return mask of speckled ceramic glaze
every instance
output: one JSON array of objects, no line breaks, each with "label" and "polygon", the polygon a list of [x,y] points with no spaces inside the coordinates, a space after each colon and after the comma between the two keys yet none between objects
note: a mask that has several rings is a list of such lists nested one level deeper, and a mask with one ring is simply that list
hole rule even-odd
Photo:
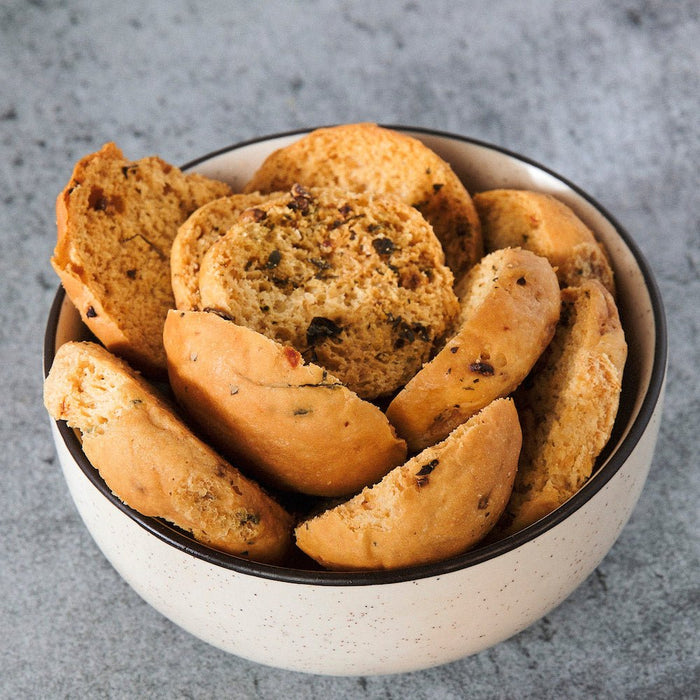
[{"label": "speckled ceramic glaze", "polygon": [[[571,206],[607,246],[616,272],[621,315],[629,346],[621,405],[613,437],[596,472],[583,489],[558,510],[518,534],[439,564],[390,572],[351,574],[294,570],[253,563],[210,550],[155,519],[140,516],[115,499],[82,454],[76,435],[61,422],[51,424],[64,475],[78,510],[95,541],[119,573],[148,603],[186,630],[221,649],[264,664],[317,674],[362,675],[411,671],[448,662],[485,649],[527,627],[560,603],[592,572],[615,542],[638,500],[651,463],[661,415],[666,359],[665,323],[660,297],[647,265],[627,233],[585,193],[552,172],[520,156],[466,138],[421,130],[408,130],[449,161],[471,191],[502,187],[535,189],[553,194]],[[227,148],[187,165],[188,169],[226,180],[239,190],[267,154],[299,137],[298,133],[271,137]],[[56,348],[67,340],[84,337],[85,331],[74,308],[59,289],[48,323],[45,347],[45,371],[49,369]]]}]

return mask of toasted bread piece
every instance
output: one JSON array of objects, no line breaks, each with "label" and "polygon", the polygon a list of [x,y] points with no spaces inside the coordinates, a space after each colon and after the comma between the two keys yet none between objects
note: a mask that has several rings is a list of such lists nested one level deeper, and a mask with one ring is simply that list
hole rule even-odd
[{"label": "toasted bread piece", "polygon": [[358,192],[390,193],[418,209],[431,224],[444,249],[447,263],[457,278],[479,260],[483,253],[479,220],[469,194],[448,163],[417,139],[402,133],[369,123],[334,126],[315,130],[292,144],[275,152],[268,157],[246,186],[245,192],[287,190],[296,182],[306,186],[334,186]]},{"label": "toasted bread piece", "polygon": [[456,289],[463,303],[459,329],[440,352],[415,375],[389,405],[387,415],[401,437],[406,439],[411,452],[418,451],[442,439],[458,425],[495,399],[507,395],[515,389],[528,373],[553,336],[560,310],[560,292],[555,273],[547,260],[529,251],[507,248],[490,253],[464,277]]},{"label": "toasted bread piece", "polygon": [[615,302],[609,292],[596,280],[587,280],[579,286],[563,290],[561,319],[553,340],[527,380],[519,387],[514,396],[521,419],[523,432],[523,446],[514,491],[498,529],[502,535],[516,532],[548,514],[577,492],[590,476],[596,459],[610,437],[618,407],[627,347]]},{"label": "toasted bread piece", "polygon": [[464,552],[482,539],[498,520],[509,498],[516,470],[521,438],[517,413],[511,399],[498,399],[457,428],[441,443],[427,449],[404,464],[392,470],[375,486],[367,488],[350,500],[299,524],[295,530],[297,546],[325,567],[341,570],[390,569],[439,561]]},{"label": "toasted bread piece", "polygon": [[83,158],[76,165],[70,180],[56,200],[58,241],[51,262],[69,297],[79,311],[84,322],[108,348],[148,374],[164,376],[167,368],[162,344],[162,330],[167,310],[174,306],[169,267],[170,249],[178,228],[192,212],[207,202],[230,193],[229,185],[194,174],[187,175],[155,156],[132,162],[127,160],[113,143],[108,143],[99,151]]},{"label": "toasted bread piece", "polygon": [[199,287],[199,271],[202,258],[210,246],[226,233],[231,224],[235,222],[241,212],[270,198],[269,195],[252,194],[235,194],[214,200],[197,209],[179,228],[172,245],[170,257],[171,279],[176,308],[186,310],[201,310]]},{"label": "toasted bread piece", "polygon": [[555,268],[562,287],[576,286],[588,279],[598,279],[614,296],[615,290],[613,272],[603,245],[597,241],[593,233],[569,207],[551,195],[527,190],[498,189],[479,193],[473,197],[482,223],[485,248],[488,252],[505,247],[521,247],[547,258]]},{"label": "toasted bread piece", "polygon": [[231,317],[235,322],[297,349],[308,360],[322,365],[364,399],[391,393],[408,380],[451,330],[460,308],[452,287],[453,279],[431,227],[415,209],[390,196],[352,193],[332,188],[303,188],[295,185],[286,196],[269,201],[243,212],[224,237],[211,246],[202,260],[199,278],[201,305]]},{"label": "toasted bread piece", "polygon": [[216,446],[226,455],[246,462],[256,477],[273,487],[321,496],[347,496],[380,479],[385,473],[405,460],[407,446],[396,435],[382,411],[374,405],[359,398],[320,366],[305,363],[297,351],[211,313],[171,311],[165,323],[164,340],[169,365],[170,383],[177,398]]},{"label": "toasted bread piece", "polygon": [[256,560],[274,562],[281,561],[290,546],[292,518],[255,483],[248,479],[195,436],[155,392],[150,385],[124,362],[97,344],[86,342],[69,342],[59,348],[44,387],[44,402],[51,416],[81,431],[84,453],[117,497],[143,515],[163,518],[190,532],[203,543],[226,552]]}]

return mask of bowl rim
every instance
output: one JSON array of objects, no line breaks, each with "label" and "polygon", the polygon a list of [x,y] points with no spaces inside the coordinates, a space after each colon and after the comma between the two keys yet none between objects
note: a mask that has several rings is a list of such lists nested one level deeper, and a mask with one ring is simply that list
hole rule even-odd
[{"label": "bowl rim", "polygon": [[[59,434],[71,456],[94,487],[110,502],[132,520],[163,542],[182,552],[215,566],[252,576],[292,584],[335,586],[362,586],[398,583],[439,576],[472,567],[517,549],[553,528],[580,508],[605,486],[624,464],[649,424],[662,391],[667,359],[667,332],[664,308],[660,292],[648,262],[630,235],[606,209],[590,195],[558,173],[534,160],[503,147],[479,139],[428,128],[402,125],[382,124],[385,128],[459,141],[495,151],[537,168],[557,179],[590,204],[603,215],[626,245],[640,269],[650,298],[655,328],[655,351],[647,390],[637,415],[623,440],[597,471],[595,477],[556,510],[522,530],[502,539],[440,562],[384,571],[344,572],[298,569],[251,561],[210,548],[159,519],[142,515],[125,504],[113,494],[84,454],[75,432],[63,420],[55,421]],[[45,379],[53,362],[58,324],[66,293],[60,284],[50,308],[43,344],[43,370]],[[189,161],[180,167],[185,171],[213,158],[260,142],[301,135],[322,127],[308,127],[260,136],[226,146]]]}]

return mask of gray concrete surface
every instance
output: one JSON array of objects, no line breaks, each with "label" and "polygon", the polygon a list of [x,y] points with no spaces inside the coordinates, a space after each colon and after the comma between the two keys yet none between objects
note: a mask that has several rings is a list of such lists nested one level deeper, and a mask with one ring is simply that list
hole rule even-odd
[{"label": "gray concrete surface", "polygon": [[[697,698],[700,686],[698,501],[700,490],[698,309],[700,305],[699,157],[700,24],[695,0],[388,2],[314,0],[258,2],[5,0],[0,6],[0,389],[5,402],[0,427],[0,697],[5,698],[341,698]],[[666,303],[670,335],[670,364],[666,411],[652,472],[638,507],[614,548],[593,575],[555,611],[516,637],[478,655],[439,668],[396,677],[348,678],[313,677],[267,668],[226,655],[186,634],[148,607],[115,573],[84,530],[62,480],[41,401],[41,347],[44,324],[57,281],[48,263],[55,236],[53,204],[76,159],[113,139],[134,159],[154,152],[175,163],[252,136],[320,124],[364,120],[429,127],[492,141],[547,164],[597,197],[632,233],[654,269]]]}]

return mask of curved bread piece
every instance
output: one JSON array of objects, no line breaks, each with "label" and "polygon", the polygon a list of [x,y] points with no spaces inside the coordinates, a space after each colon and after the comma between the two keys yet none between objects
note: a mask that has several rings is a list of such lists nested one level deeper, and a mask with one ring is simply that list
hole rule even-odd
[{"label": "curved bread piece", "polygon": [[202,261],[199,280],[202,307],[222,313],[236,322],[299,350],[305,358],[326,368],[364,399],[392,393],[418,370],[452,327],[459,311],[451,273],[445,265],[442,250],[429,225],[416,210],[388,196],[351,193],[339,189],[293,187],[290,193],[245,211],[225,236],[210,247]]},{"label": "curved bread piece", "polygon": [[410,206],[415,206],[431,224],[444,249],[447,263],[458,278],[483,255],[479,220],[469,194],[448,163],[416,138],[369,123],[359,123],[318,129],[270,155],[248,183],[244,191],[271,192],[288,189],[297,182],[305,186],[334,186],[358,192],[392,193]]},{"label": "curved bread piece", "polygon": [[163,518],[190,532],[203,543],[226,552],[255,560],[277,562],[283,558],[291,542],[292,519],[276,502],[192,434],[144,380],[123,362],[95,343],[68,342],[59,348],[44,387],[44,402],[51,416],[80,430],[84,453],[117,497],[143,515]]},{"label": "curved bread piece", "polygon": [[164,341],[168,359],[171,385],[179,401],[223,453],[246,461],[256,477],[275,487],[320,496],[345,496],[377,481],[390,469],[403,462],[406,455],[406,442],[397,438],[381,409],[355,395],[319,366],[305,364],[297,351],[211,313],[171,311],[165,323]]},{"label": "curved bread piece", "polygon": [[598,279],[613,295],[615,291],[613,272],[603,245],[596,240],[593,233],[567,205],[548,194],[524,190],[497,189],[480,193],[473,197],[482,223],[485,248],[489,251],[506,247],[521,247],[547,258],[555,268],[562,287],[577,286],[587,279]]},{"label": "curved bread piece", "polygon": [[170,256],[171,282],[176,308],[186,310],[201,310],[198,278],[202,258],[210,246],[225,234],[230,225],[234,223],[242,211],[265,201],[269,196],[253,193],[249,194],[236,194],[214,200],[197,209],[179,228],[172,245]]},{"label": "curved bread piece", "polygon": [[579,287],[563,289],[561,319],[553,340],[530,376],[516,392],[515,397],[523,428],[523,447],[514,491],[499,529],[505,534],[516,532],[551,512],[576,492],[590,476],[596,459],[609,439],[617,412],[627,348],[615,303],[609,292],[596,280],[588,280]]},{"label": "curved bread piece", "polygon": [[387,410],[388,418],[408,444],[410,451],[417,451],[442,439],[458,425],[496,398],[508,395],[523,380],[551,339],[560,313],[560,292],[555,273],[547,260],[529,251],[507,248],[490,253],[464,277],[457,287],[462,303],[461,327],[435,358],[423,367],[394,399]]},{"label": "curved bread piece", "polygon": [[443,442],[430,448],[388,473],[380,483],[364,490],[352,499],[298,525],[295,531],[297,544],[307,554],[326,567],[341,570],[390,569],[438,561],[460,554],[481,540],[499,519],[511,491],[520,447],[520,430],[517,413],[511,399],[500,399],[491,404],[458,428]]},{"label": "curved bread piece", "polygon": [[58,239],[51,262],[68,295],[80,313],[83,321],[104,345],[146,373],[165,376],[165,355],[162,345],[162,330],[167,310],[174,306],[170,277],[169,257],[171,245],[179,227],[194,210],[211,200],[231,193],[227,185],[196,174],[187,175],[155,156],[136,161],[126,160],[114,143],[108,143],[99,151],[85,157],[77,163],[70,180],[56,201]]}]

